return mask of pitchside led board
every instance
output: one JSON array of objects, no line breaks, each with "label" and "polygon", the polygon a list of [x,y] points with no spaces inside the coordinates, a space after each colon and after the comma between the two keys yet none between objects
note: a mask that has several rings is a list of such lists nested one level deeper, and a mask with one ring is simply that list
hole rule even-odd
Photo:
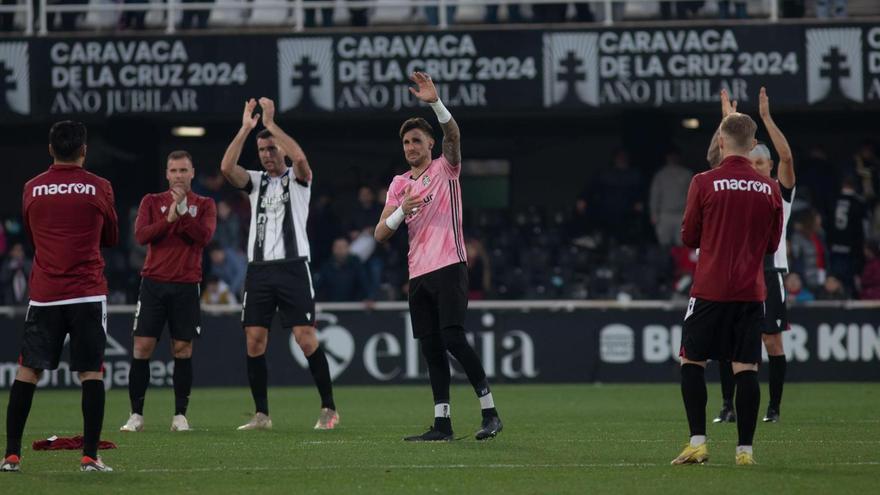
[{"label": "pitchside led board", "polygon": [[447,105],[468,112],[572,112],[609,111],[625,107],[688,107],[713,105],[721,88],[727,88],[734,99],[744,102],[754,99],[760,85],[767,86],[777,107],[821,106],[840,109],[862,106],[880,107],[880,26],[875,24],[825,25],[762,25],[625,29],[481,31],[372,33],[345,35],[269,35],[70,38],[25,38],[0,40],[0,116],[49,120],[72,113],[83,118],[141,114],[229,118],[231,103],[262,95],[275,96],[280,112],[315,117],[338,113],[402,112],[418,104],[407,90],[407,74],[420,69],[432,74]]},{"label": "pitchside led board", "polygon": [[[684,308],[598,309],[533,308],[527,311],[512,309],[488,309],[490,302],[469,310],[466,322],[467,334],[493,383],[677,382],[680,378],[677,361]],[[321,309],[317,316],[318,337],[327,355],[332,379],[339,384],[402,384],[427,382],[427,372],[416,341],[412,337],[409,314],[403,302],[395,309],[364,311]],[[876,308],[855,309],[794,307],[791,311],[792,329],[783,335],[789,361],[788,381],[880,381],[880,311]],[[247,380],[244,337],[237,311],[220,315],[204,313],[194,364],[195,386],[246,386]],[[307,361],[289,333],[275,325],[267,352],[271,385],[311,385]],[[130,363],[132,313],[111,314],[108,323],[109,337],[105,353],[106,387],[127,387]],[[12,318],[0,315],[0,334],[9,337],[0,348],[0,388],[8,388],[14,379],[23,316]],[[166,345],[160,345],[150,364],[153,386],[171,386],[174,362]],[[54,388],[78,387],[65,350],[59,370],[43,374],[40,386]],[[453,375],[462,384],[466,378],[458,367]],[[715,364],[710,364],[709,377],[717,377]]]}]

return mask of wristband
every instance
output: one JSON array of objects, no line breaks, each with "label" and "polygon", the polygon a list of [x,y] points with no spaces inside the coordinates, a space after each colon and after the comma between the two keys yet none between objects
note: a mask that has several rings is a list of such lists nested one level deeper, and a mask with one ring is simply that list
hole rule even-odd
[{"label": "wristband", "polygon": [[439,98],[436,101],[429,104],[436,115],[438,119],[439,123],[444,124],[448,123],[452,118],[451,114]]},{"label": "wristband", "polygon": [[404,211],[400,205],[393,213],[386,218],[385,223],[388,228],[395,231],[399,228],[400,224],[404,221],[405,217]]}]

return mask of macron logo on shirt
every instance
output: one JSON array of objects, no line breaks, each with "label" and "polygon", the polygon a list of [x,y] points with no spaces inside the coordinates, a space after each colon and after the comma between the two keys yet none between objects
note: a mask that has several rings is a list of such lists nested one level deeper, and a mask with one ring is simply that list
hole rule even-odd
[{"label": "macron logo on shirt", "polygon": [[768,195],[772,195],[772,191],[770,185],[764,182],[755,180],[733,179],[719,179],[713,181],[713,187],[715,192],[728,190],[733,191],[747,191],[764,193]]},{"label": "macron logo on shirt", "polygon": [[95,186],[91,184],[75,183],[56,184],[40,185],[34,187],[32,193],[32,197],[61,194],[81,194],[96,195],[96,190]]}]

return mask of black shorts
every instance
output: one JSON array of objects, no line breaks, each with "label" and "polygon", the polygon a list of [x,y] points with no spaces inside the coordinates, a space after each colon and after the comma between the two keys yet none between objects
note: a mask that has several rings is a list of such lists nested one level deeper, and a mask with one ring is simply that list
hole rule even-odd
[{"label": "black shorts", "polygon": [[761,353],[762,343],[761,335],[764,324],[764,304],[760,302],[720,302],[691,298],[683,325],[680,355],[692,361],[718,360],[731,361],[743,363],[759,363],[762,357]]},{"label": "black shorts", "polygon": [[30,305],[27,310],[21,352],[20,363],[26,367],[41,370],[58,368],[66,337],[70,335],[70,370],[82,372],[93,371],[98,372],[102,371],[106,341],[106,301],[46,306]]},{"label": "black shorts", "polygon": [[413,336],[417,339],[451,326],[463,326],[468,304],[468,271],[465,263],[456,263],[411,279],[409,283],[409,305],[412,324]]},{"label": "black shorts", "polygon": [[143,277],[141,284],[134,320],[133,335],[137,337],[150,337],[159,339],[167,323],[171,339],[188,342],[200,336],[200,291],[198,283],[186,283],[162,282]]},{"label": "black shorts", "polygon": [[777,334],[789,329],[786,300],[786,294],[783,283],[783,273],[779,271],[765,271],[765,282],[767,290],[766,307],[766,320],[763,329],[763,333],[768,334]]},{"label": "black shorts", "polygon": [[314,293],[311,276],[307,261],[303,260],[250,264],[247,271],[242,308],[242,323],[243,327],[254,326],[270,328],[276,309],[281,312],[281,324],[283,328],[291,328],[295,326],[314,326],[315,316]]}]

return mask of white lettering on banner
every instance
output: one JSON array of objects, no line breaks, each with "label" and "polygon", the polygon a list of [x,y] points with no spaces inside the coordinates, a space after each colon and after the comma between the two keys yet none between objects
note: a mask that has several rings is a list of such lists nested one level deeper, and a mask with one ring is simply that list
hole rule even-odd
[{"label": "white lettering on banner", "polygon": [[810,352],[807,345],[809,339],[807,330],[803,326],[791,323],[789,331],[783,332],[783,342],[785,351],[789,361],[805,362],[809,360],[810,356]]},{"label": "white lettering on banner", "polygon": [[140,62],[160,63],[186,61],[189,57],[181,40],[157,40],[155,41],[118,41],[56,42],[50,49],[50,60],[55,64],[93,64],[97,65]]},{"label": "white lettering on banner", "polygon": [[708,29],[701,32],[696,30],[678,31],[667,30],[649,31],[605,31],[599,35],[599,43],[601,51],[608,53],[653,53],[686,52],[707,52],[730,51],[735,52],[739,50],[737,42],[732,30],[719,31],[714,29]]},{"label": "white lettering on banner", "polygon": [[80,113],[112,115],[121,114],[199,112],[197,88],[237,86],[246,85],[248,78],[245,62],[191,62],[183,40],[142,40],[138,41],[60,41],[52,44],[49,50],[52,64],[50,68],[51,87],[56,90],[51,97],[50,114]]},{"label": "white lettering on banner", "polygon": [[620,324],[612,324],[606,326],[599,331],[599,356],[601,361],[609,363],[628,363],[634,361],[634,349],[635,347],[633,330],[628,326]]},{"label": "white lettering on banner", "polygon": [[461,35],[449,34],[447,35],[416,35],[345,37],[341,38],[338,44],[337,52],[343,58],[395,58],[418,57],[456,57],[475,56],[477,51],[471,35]]},{"label": "white lettering on banner", "polygon": [[880,50],[880,27],[873,27],[868,31],[867,36],[867,43],[870,48],[874,50]]},{"label": "white lettering on banner", "polygon": [[[45,370],[37,383],[38,387],[58,387],[65,388],[81,386],[77,371],[71,371],[69,362],[61,361],[56,370]],[[104,364],[105,371],[104,378],[104,386],[107,391],[114,387],[123,388],[128,387],[130,364],[127,360],[112,361],[107,359]],[[173,386],[173,379],[174,361],[157,361],[150,361],[151,379],[151,384],[155,386]],[[16,362],[2,362],[0,366],[0,388],[10,387],[14,381],[18,365]]]},{"label": "white lettering on banner", "polygon": [[538,376],[538,371],[535,366],[534,359],[534,345],[532,339],[526,332],[519,330],[514,330],[506,333],[501,342],[502,348],[513,352],[502,357],[501,364],[501,372],[504,377],[511,378],[534,378]]},{"label": "white lettering on banner", "polygon": [[379,360],[385,358],[393,358],[401,356],[401,347],[399,342],[392,334],[383,332],[376,334],[369,338],[365,344],[363,352],[364,365],[368,373],[375,378],[381,381],[389,381],[399,375],[401,368],[396,365],[387,372],[383,372],[379,364]]},{"label": "white lettering on banner", "polygon": [[662,363],[671,359],[677,362],[680,361],[679,352],[681,344],[681,325],[673,325],[670,329],[665,326],[653,324],[645,326],[642,333],[643,360],[647,363]]},{"label": "white lettering on banner", "polygon": [[868,362],[880,359],[880,329],[868,324],[861,325],[854,323],[846,324],[838,323],[833,326],[827,323],[821,323],[818,328],[818,356],[821,361],[846,361],[855,362],[860,360]]}]

